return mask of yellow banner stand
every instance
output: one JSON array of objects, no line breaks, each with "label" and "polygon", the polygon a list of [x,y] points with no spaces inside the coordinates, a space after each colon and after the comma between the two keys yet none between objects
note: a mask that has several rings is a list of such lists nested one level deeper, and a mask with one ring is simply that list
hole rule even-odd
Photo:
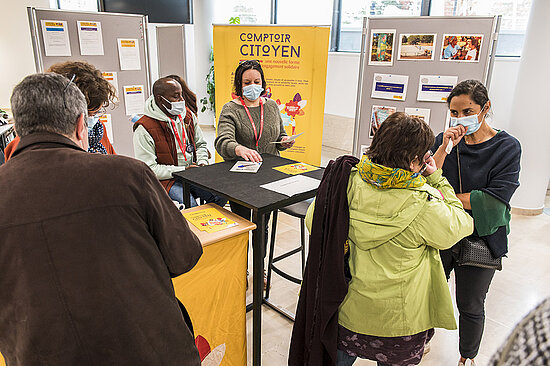
[{"label": "yellow banner stand", "polygon": [[[330,28],[326,26],[261,26],[239,25],[214,25],[213,35],[214,53],[216,113],[217,121],[224,104],[232,100],[234,72],[241,60],[258,60],[261,64],[267,84],[266,96],[277,102],[288,136],[306,132],[297,139],[295,145],[281,154],[284,157],[314,165],[320,165],[325,99],[326,75]],[[217,162],[222,159],[217,155]]]},{"label": "yellow banner stand", "polygon": [[[189,222],[190,229],[199,237],[203,246],[203,254],[197,264],[190,272],[173,279],[176,295],[186,308],[192,320],[195,337],[203,365],[212,366],[239,366],[246,365],[246,283],[247,249],[250,230],[256,229],[254,224],[212,204],[208,204],[183,211],[184,213],[215,209],[220,211],[222,215],[237,223],[235,226],[216,232],[201,231]],[[0,366],[5,366],[5,361],[0,353]]]}]

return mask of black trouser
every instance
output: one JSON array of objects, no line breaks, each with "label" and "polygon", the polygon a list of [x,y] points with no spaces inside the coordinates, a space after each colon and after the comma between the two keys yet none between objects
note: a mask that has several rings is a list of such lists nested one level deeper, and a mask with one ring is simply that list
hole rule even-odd
[{"label": "black trouser", "polygon": [[455,255],[448,249],[439,252],[441,257],[447,279],[449,279],[450,273],[454,268],[455,273],[456,291],[456,300],[459,313],[459,352],[462,357],[471,359],[477,356],[479,349],[484,328],[485,317],[484,306],[486,295],[496,270],[469,266],[457,266]]},{"label": "black trouser", "polygon": [[[231,211],[241,217],[247,220],[251,220],[252,210],[246,207],[232,201],[230,202]],[[264,251],[263,256],[265,260],[267,250],[268,238],[268,224],[271,213],[264,215],[263,220],[264,218],[265,226]]]}]

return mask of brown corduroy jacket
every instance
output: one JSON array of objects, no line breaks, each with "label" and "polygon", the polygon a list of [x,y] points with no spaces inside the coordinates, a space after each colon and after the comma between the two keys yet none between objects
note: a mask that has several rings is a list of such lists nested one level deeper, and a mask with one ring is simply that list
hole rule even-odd
[{"label": "brown corduroy jacket", "polygon": [[22,138],[11,159],[0,167],[0,211],[0,269],[0,350],[9,365],[201,365],[192,334],[185,322],[173,289],[171,278],[189,271],[197,262],[202,253],[201,244],[146,164],[127,157],[87,153],[66,137],[48,133],[35,133]]}]

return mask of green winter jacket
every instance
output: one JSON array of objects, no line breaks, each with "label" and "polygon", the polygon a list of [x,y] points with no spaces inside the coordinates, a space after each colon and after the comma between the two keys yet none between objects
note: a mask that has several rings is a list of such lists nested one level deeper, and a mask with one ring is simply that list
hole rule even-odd
[{"label": "green winter jacket", "polygon": [[[413,335],[434,327],[450,329],[457,329],[449,290],[438,250],[448,249],[461,239],[473,232],[473,220],[463,209],[452,188],[439,169],[427,178],[427,183],[415,188],[392,188],[382,189],[362,179],[358,170],[354,168],[350,175],[347,192],[350,215],[349,232],[350,268],[352,277],[347,294],[339,309],[339,324],[356,333],[385,337]],[[306,220],[311,229],[314,203],[310,206]]]}]

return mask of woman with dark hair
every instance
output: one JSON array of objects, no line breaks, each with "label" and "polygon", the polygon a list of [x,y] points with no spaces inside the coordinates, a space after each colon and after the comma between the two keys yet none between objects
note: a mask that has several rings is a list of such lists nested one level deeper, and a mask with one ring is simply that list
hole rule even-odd
[{"label": "woman with dark hair", "polygon": [[[105,109],[110,105],[114,105],[117,99],[116,90],[103,76],[100,70],[99,70],[89,63],[81,61],[66,61],[68,62],[59,63],[52,65],[47,71],[62,75],[73,82],[85,96],[88,107],[88,125],[89,145],[88,152],[106,154],[116,154],[114,149],[108,137],[103,123],[98,118],[105,113]],[[10,158],[20,140],[18,136],[5,148],[6,159]]]},{"label": "woman with dark hair", "polygon": [[[262,158],[260,154],[265,153],[276,155],[281,151],[293,146],[294,141],[287,143],[283,142],[289,138],[285,130],[278,106],[273,100],[261,96],[266,91],[266,83],[263,71],[258,60],[246,60],[240,62],[235,72],[234,81],[234,92],[237,97],[224,105],[220,114],[215,142],[216,151],[225,160],[243,159],[248,161],[261,162]],[[230,202],[232,211],[246,219],[251,219],[251,210],[234,202]],[[266,223],[265,245],[267,245],[268,228]],[[264,221],[269,221],[269,215],[265,215]],[[264,271],[264,288],[267,283]]]},{"label": "woman with dark hair", "polygon": [[197,101],[196,94],[191,91],[184,79],[177,75],[173,74],[165,77],[171,78],[177,81],[180,85],[182,89],[182,95],[185,101],[185,104],[190,110],[193,114],[197,115],[198,111],[197,106]]},{"label": "woman with dark hair", "polygon": [[[235,71],[234,82],[234,92],[237,97],[223,106],[219,119],[217,132],[218,134],[215,140],[216,151],[226,160],[232,160],[240,158],[250,161],[261,162],[261,153],[268,153],[279,156],[279,151],[290,148],[294,142],[284,143],[288,138],[277,104],[273,100],[260,96],[266,91],[266,83],[263,71],[258,60],[247,60],[241,62]],[[283,142],[275,145],[271,142]]]},{"label": "woman with dark hair", "polygon": [[[346,179],[339,175],[326,180],[337,185],[327,187],[328,197],[318,193],[315,201],[308,210],[306,221],[311,234],[309,255],[300,297],[290,350],[289,365],[322,364],[352,365],[358,357],[377,361],[379,365],[407,366],[420,364],[425,345],[434,334],[434,328],[456,329],[452,303],[438,251],[449,248],[457,241],[473,231],[473,221],[463,209],[452,188],[436,166],[429,150],[434,141],[434,134],[424,121],[401,112],[390,114],[374,136],[371,146],[358,164],[349,166]],[[346,290],[341,291],[343,270],[335,271],[333,277],[326,274],[336,266],[342,266],[344,251],[349,252],[349,273],[352,277]],[[337,319],[337,324],[322,325],[319,331],[296,329],[314,317],[323,324],[324,319]],[[308,302],[303,299],[308,294],[328,294],[326,301],[318,306],[302,306]],[[319,232],[328,230],[322,244],[318,244]],[[312,271],[320,271],[318,277],[326,279],[317,281],[311,275]],[[338,236],[331,235],[330,230],[346,230]],[[327,313],[327,307],[332,307],[335,316]],[[329,164],[328,170],[332,171],[337,162]],[[314,262],[321,257],[327,258],[321,263]],[[315,291],[311,290],[312,282],[317,283]],[[315,355],[312,350],[325,349]],[[343,204],[338,203],[338,197],[343,197]],[[326,334],[331,330],[338,334]],[[324,190],[322,181],[320,191]]]},{"label": "woman with dark hair", "polygon": [[[467,212],[473,217],[475,226],[474,234],[484,240],[493,258],[500,258],[508,252],[507,234],[509,230],[510,212],[510,199],[519,185],[521,147],[518,140],[504,131],[495,129],[488,125],[486,118],[491,108],[487,90],[483,84],[476,80],[466,80],[456,85],[447,98],[451,116],[451,127],[437,136],[434,148],[436,152],[434,156],[437,166],[443,170],[443,174],[450,182]],[[440,255],[448,278],[453,268],[455,272],[457,306],[459,311],[459,348],[460,356],[459,365],[475,365],[474,359],[479,351],[485,320],[484,306],[486,295],[495,272],[494,269],[457,265],[457,255],[460,243],[451,249],[441,251]]]}]

